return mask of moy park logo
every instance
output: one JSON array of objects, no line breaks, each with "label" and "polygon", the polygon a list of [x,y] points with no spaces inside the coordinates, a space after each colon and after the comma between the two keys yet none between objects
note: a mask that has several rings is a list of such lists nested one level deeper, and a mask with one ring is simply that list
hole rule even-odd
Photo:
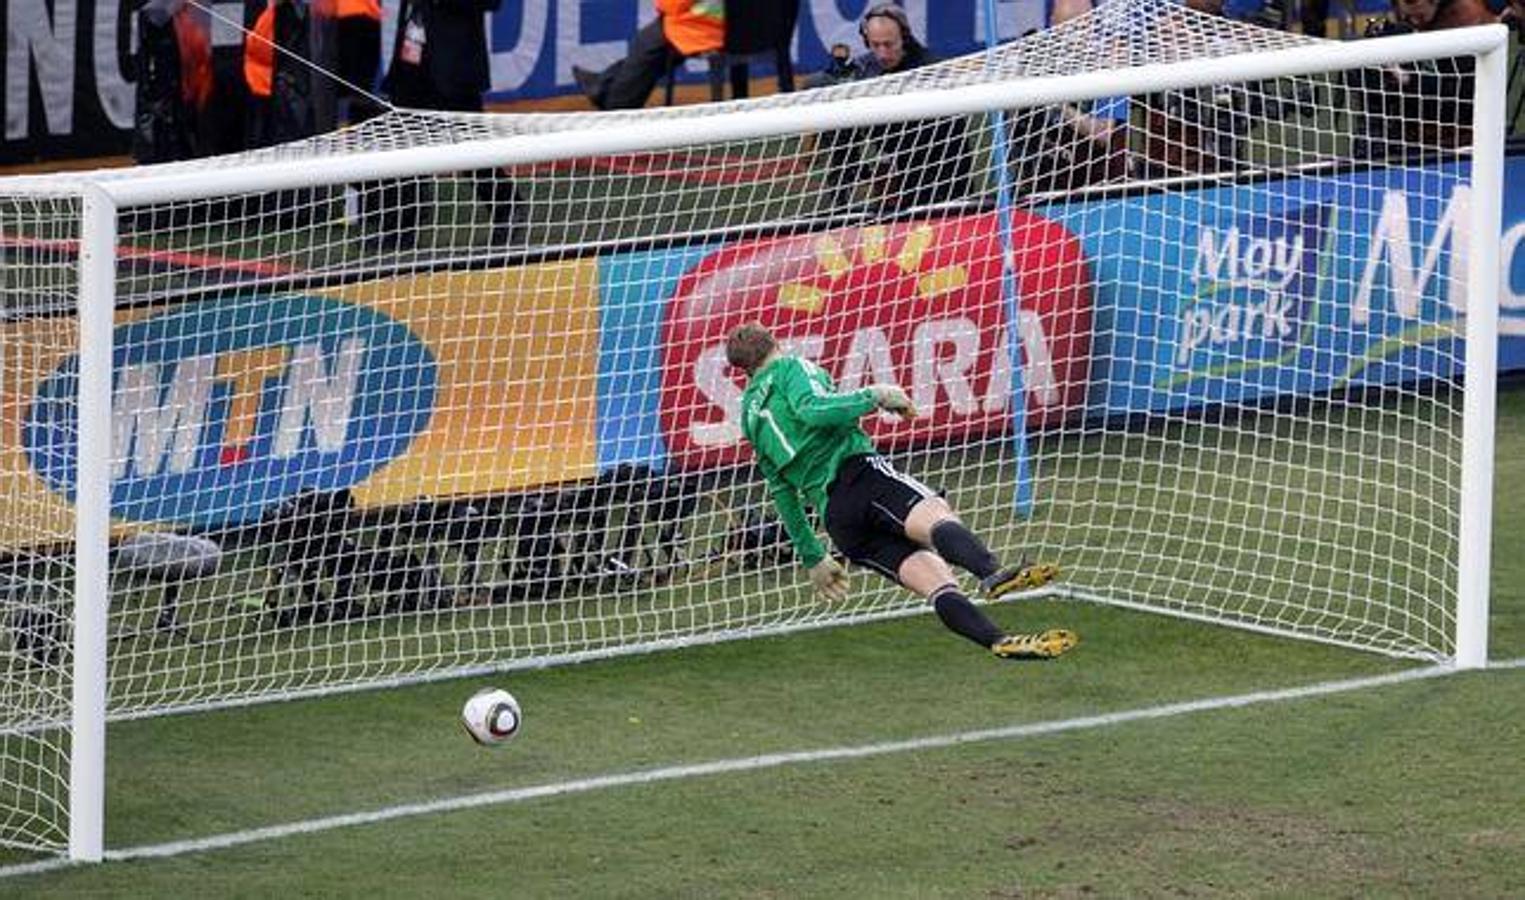
[{"label": "moy park logo", "polygon": [[923,414],[913,425],[883,416],[868,417],[864,425],[888,446],[984,431],[999,433],[1011,426],[1014,357],[1019,359],[1029,421],[1056,420],[1083,402],[1089,354],[1091,299],[1088,271],[1080,244],[1062,225],[1020,212],[1013,218],[1012,237],[1016,292],[1021,298],[1012,351],[1002,288],[1001,247],[995,214],[861,227],[745,242],[716,251],[685,274],[664,313],[661,424],[668,448],[683,465],[733,464],[744,459],[739,421],[742,379],[725,361],[724,336],[740,323],[757,320],[771,329],[788,351],[822,365],[844,391],[880,381],[903,385]]},{"label": "moy park logo", "polygon": [[1470,187],[1454,183],[1446,191],[1393,188],[1358,193],[1367,206],[1346,212],[1354,227],[1337,240],[1336,206],[1314,205],[1276,216],[1247,219],[1225,230],[1205,229],[1200,233],[1186,288],[1190,299],[1181,310],[1172,362],[1176,373],[1166,380],[1174,384],[1265,369],[1268,380],[1303,353],[1312,355],[1299,370],[1327,385],[1449,374],[1461,363],[1458,352],[1423,352],[1418,349],[1461,339],[1468,294]]},{"label": "moy park logo", "polygon": [[1326,207],[1310,205],[1276,215],[1245,218],[1227,228],[1201,228],[1187,279],[1188,299],[1180,312],[1174,361],[1177,381],[1227,375],[1286,362],[1306,344],[1319,321],[1319,272]]},{"label": "moy park logo", "polygon": [[[224,298],[178,306],[167,313],[118,326],[114,338],[111,440],[113,516],[211,527],[253,520],[266,507],[306,488],[335,489],[352,486],[402,453],[427,424],[434,406],[436,366],[429,349],[407,327],[369,308],[318,296]],[[33,467],[50,489],[72,498],[76,479],[78,356],[68,358],[39,386],[24,427],[24,446]]]}]

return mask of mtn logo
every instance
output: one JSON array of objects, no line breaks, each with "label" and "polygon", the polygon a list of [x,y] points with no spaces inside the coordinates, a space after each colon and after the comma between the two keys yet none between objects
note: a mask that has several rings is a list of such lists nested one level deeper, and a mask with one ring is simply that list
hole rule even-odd
[{"label": "mtn logo", "polygon": [[[252,521],[268,506],[307,488],[336,489],[352,486],[404,452],[429,421],[435,400],[436,364],[426,345],[405,326],[372,309],[319,296],[229,298],[183,305],[163,315],[118,326],[114,339],[112,414],[112,512],[117,518],[209,527]],[[30,463],[49,488],[72,499],[76,477],[78,356],[71,356],[40,384],[25,423],[23,441]]]}]

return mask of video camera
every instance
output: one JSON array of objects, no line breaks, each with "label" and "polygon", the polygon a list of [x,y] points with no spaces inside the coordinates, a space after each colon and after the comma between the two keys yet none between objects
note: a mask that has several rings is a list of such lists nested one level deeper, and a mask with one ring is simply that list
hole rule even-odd
[{"label": "video camera", "polygon": [[1415,33],[1416,29],[1408,23],[1392,19],[1373,19],[1367,23],[1362,35],[1363,38],[1375,38],[1410,34]]}]

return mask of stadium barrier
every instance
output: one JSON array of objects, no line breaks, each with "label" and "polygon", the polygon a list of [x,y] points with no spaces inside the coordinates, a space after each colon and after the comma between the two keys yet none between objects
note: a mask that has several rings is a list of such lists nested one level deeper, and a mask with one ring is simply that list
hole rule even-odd
[{"label": "stadium barrier", "polygon": [[[360,506],[388,506],[430,496],[477,496],[582,480],[621,464],[709,466],[743,462],[734,413],[740,390],[726,377],[721,345],[725,331],[775,303],[807,308],[835,297],[875,311],[848,333],[811,334],[795,351],[847,360],[834,375],[845,384],[898,380],[933,417],[929,440],[1009,428],[1004,314],[988,267],[997,263],[994,215],[977,213],[934,220],[776,236],[466,272],[411,274],[276,295],[206,297],[120,313],[113,411],[113,512],[121,531],[136,523],[210,529],[255,522],[264,509],[301,491],[352,488]],[[1464,252],[1462,172],[1451,164],[1300,178],[1305,204],[1281,217],[1190,228],[1160,256],[1102,242],[1140,241],[1150,220],[1212,221],[1178,205],[1243,209],[1242,186],[1107,198],[1044,206],[1016,223],[1017,270],[1030,255],[1043,281],[1024,281],[1022,335],[1030,423],[1039,428],[1082,404],[1085,369],[1109,416],[1455,375],[1438,343],[1458,343],[1466,282],[1437,276]],[[41,354],[11,361],[3,402],[23,413],[5,417],[0,494],[63,525],[69,521],[75,469],[70,441],[77,356]],[[1506,160],[1499,370],[1525,370],[1525,158]],[[42,347],[73,343],[73,319],[42,316],[0,324],[8,345]],[[772,265],[798,268],[778,291],[748,293],[725,275]],[[520,423],[513,447],[497,447],[496,430],[473,427],[484,411]],[[713,312],[697,332],[670,325],[682,304],[704,304]],[[1310,333],[1350,335],[1361,345],[1333,347],[1305,340]],[[554,387],[526,395],[525,360]],[[901,425],[883,416],[869,427],[892,446]],[[1325,316],[1365,328],[1312,329]],[[1132,346],[1090,346],[1094,331]],[[1330,228],[1335,214],[1356,220]]]}]

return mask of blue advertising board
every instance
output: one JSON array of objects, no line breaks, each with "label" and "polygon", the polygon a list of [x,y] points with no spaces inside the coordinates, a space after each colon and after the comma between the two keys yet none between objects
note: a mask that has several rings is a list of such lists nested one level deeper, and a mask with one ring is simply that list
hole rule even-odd
[{"label": "blue advertising board", "polygon": [[[405,325],[373,309],[318,296],[251,296],[191,303],[127,322],[116,328],[114,353],[112,513],[129,521],[168,521],[207,527],[256,518],[263,509],[304,489],[332,490],[354,486],[402,455],[429,423],[435,406],[437,366],[429,347]],[[38,382],[23,425],[21,445],[32,469],[51,492],[73,499],[77,477],[79,356],[71,353]]]},{"label": "blue advertising board", "polygon": [[599,259],[599,360],[597,380],[597,458],[601,470],[620,463],[642,463],[664,468],[669,457],[659,420],[662,383],[662,318],[667,300],[674,295],[680,276],[716,248],[710,244],[671,250],[612,255]]},{"label": "blue advertising board", "polygon": [[[1094,415],[1117,416],[1457,376],[1464,364],[1466,212],[1470,197],[1464,165],[1393,169],[1055,205],[1035,211],[1076,237],[1089,270],[1089,408]],[[726,248],[716,245],[613,255],[599,259],[600,345],[597,436],[599,467],[638,461],[663,467],[672,451],[660,415],[664,376],[681,381],[691,375],[669,372],[660,352],[662,312],[676,299],[679,281],[705,258]],[[1500,369],[1525,371],[1525,155],[1507,160],[1501,254]]]},{"label": "blue advertising board", "polygon": [[[1107,415],[1124,414],[1452,376],[1462,369],[1465,308],[1466,211],[1471,198],[1463,165],[1384,170],[1046,207],[1042,213],[1078,235],[1094,268],[1095,303],[1093,388],[1103,392]],[[1504,216],[1501,368],[1525,368],[1525,191],[1506,191]],[[1508,160],[1505,184],[1525,185],[1525,157]]]}]

